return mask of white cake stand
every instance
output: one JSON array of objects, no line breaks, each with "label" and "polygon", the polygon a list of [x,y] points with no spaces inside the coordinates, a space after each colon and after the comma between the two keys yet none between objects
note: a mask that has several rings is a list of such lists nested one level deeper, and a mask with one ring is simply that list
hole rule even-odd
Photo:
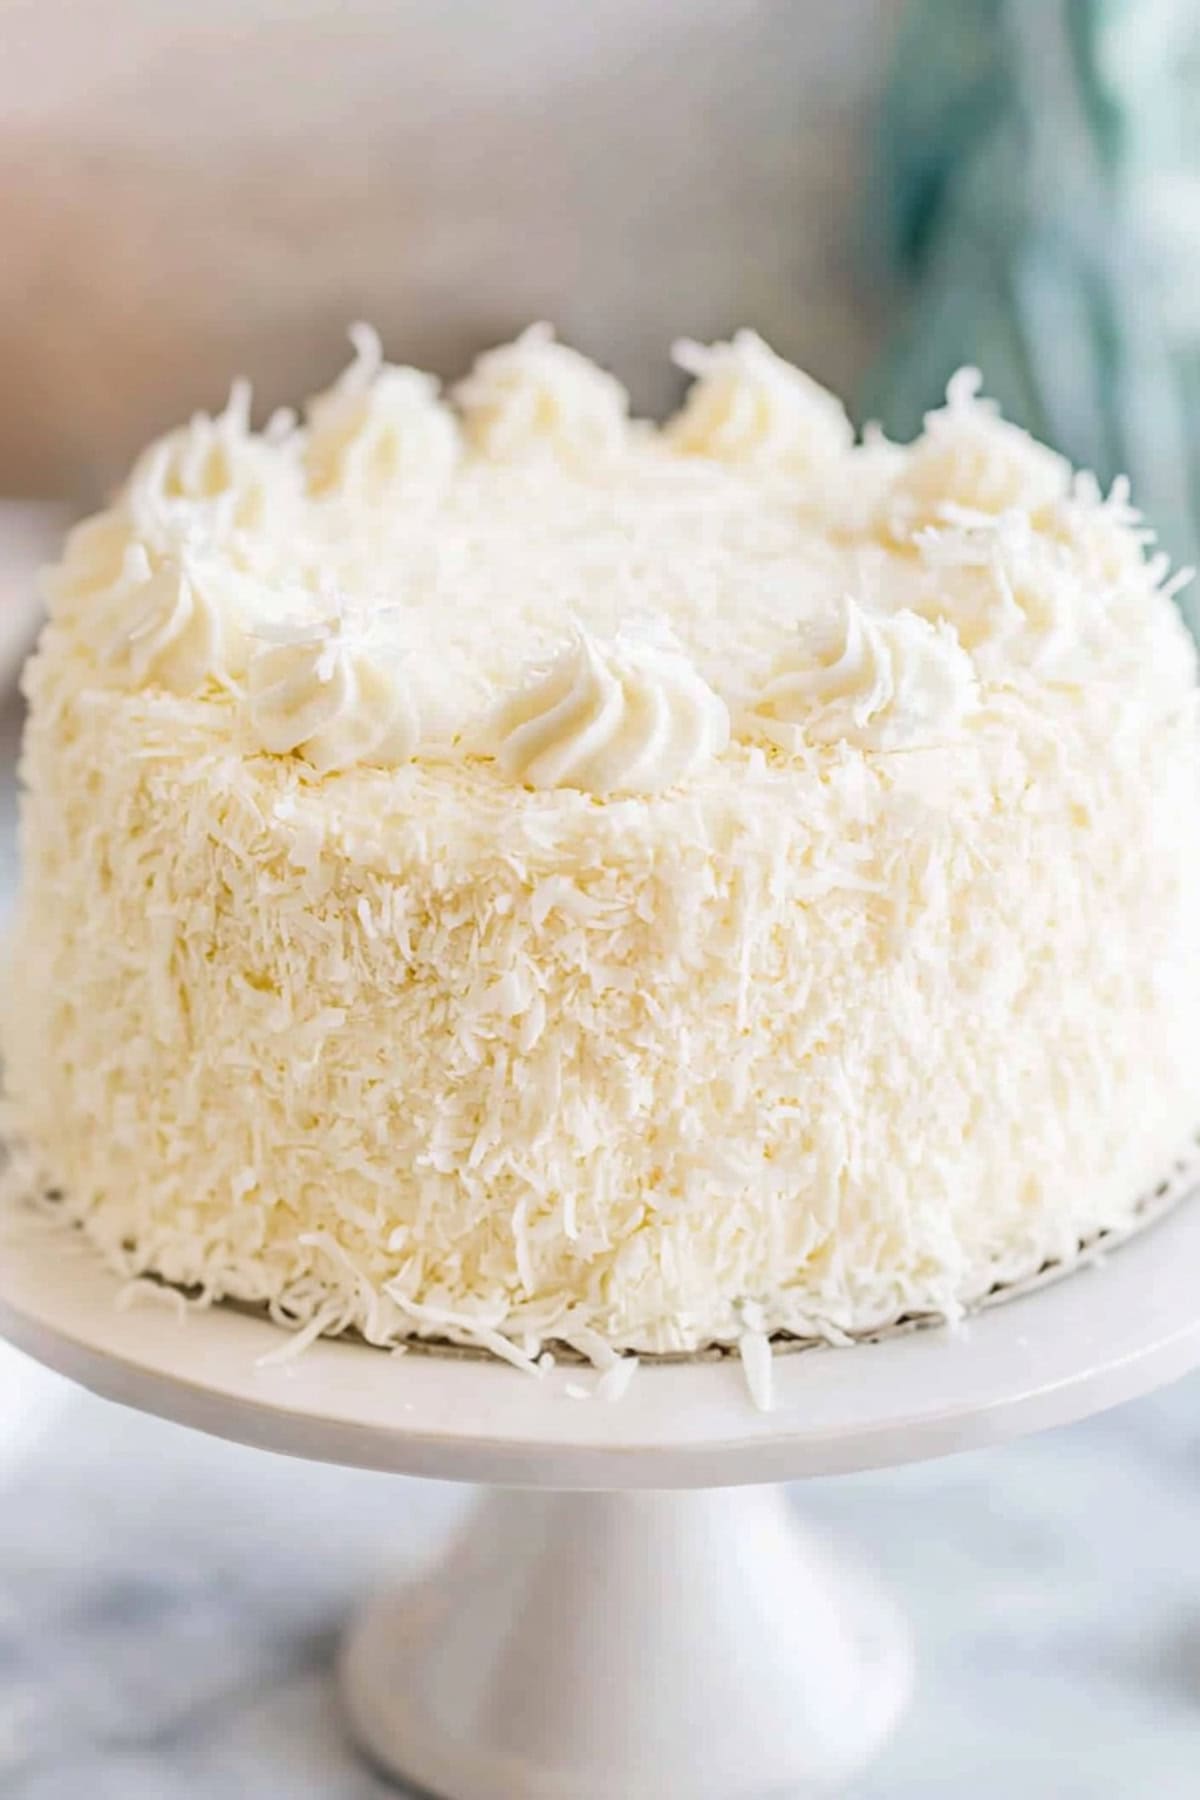
[{"label": "white cake stand", "polygon": [[484,1482],[503,1490],[485,1497],[471,1525],[432,1572],[370,1603],[350,1633],[342,1663],[346,1700],[355,1734],[381,1767],[450,1800],[768,1800],[837,1788],[874,1756],[905,1704],[912,1670],[906,1631],[884,1596],[807,1535],[770,1483],[939,1456],[1073,1420],[1174,1379],[1200,1362],[1200,1204],[1185,1204],[1101,1264],[983,1313],[958,1331],[925,1330],[852,1349],[777,1357],[775,1410],[753,1411],[736,1361],[644,1366],[620,1402],[571,1396],[595,1376],[565,1367],[538,1381],[495,1363],[417,1352],[394,1358],[355,1343],[319,1342],[292,1364],[261,1366],[280,1335],[262,1321],[225,1309],[180,1318],[161,1304],[117,1310],[115,1281],[60,1228],[10,1227],[0,1261],[0,1328],[17,1346],[105,1397],[229,1438],[300,1457],[415,1475]]}]

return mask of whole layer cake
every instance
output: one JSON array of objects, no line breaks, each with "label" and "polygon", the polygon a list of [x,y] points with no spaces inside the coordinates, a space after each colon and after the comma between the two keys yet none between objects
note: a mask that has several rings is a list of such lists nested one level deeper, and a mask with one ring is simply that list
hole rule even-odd
[{"label": "whole layer cake", "polygon": [[531,1361],[550,1343],[674,1352],[781,1331],[838,1340],[919,1312],[947,1316],[1122,1226],[1200,1121],[1200,815],[1195,653],[1134,512],[989,410],[966,372],[911,447],[855,437],[840,404],[752,336],[676,354],[695,382],[665,428],[632,421],[619,384],[539,328],[483,358],[447,401],[425,374],[384,365],[370,332],[335,387],[255,434],[246,392],[148,449],[111,507],[76,529],[45,585],[50,619],[28,673],[22,893],[4,1010],[10,1121],[70,1213],[118,1269],[268,1306],[282,1323],[391,1341],[444,1335]]}]

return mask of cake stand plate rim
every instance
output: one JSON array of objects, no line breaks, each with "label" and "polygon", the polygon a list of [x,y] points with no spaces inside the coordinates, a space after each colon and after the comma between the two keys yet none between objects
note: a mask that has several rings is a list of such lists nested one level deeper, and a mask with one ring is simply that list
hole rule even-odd
[{"label": "cake stand plate rim", "polygon": [[794,1479],[904,1462],[979,1447],[1079,1418],[1178,1378],[1200,1362],[1200,1206],[1192,1195],[1103,1260],[952,1327],[933,1327],[845,1349],[818,1349],[775,1358],[773,1411],[753,1408],[738,1360],[643,1365],[620,1401],[576,1397],[595,1382],[590,1372],[562,1366],[537,1381],[502,1364],[425,1354],[390,1357],[361,1344],[321,1340],[289,1363],[261,1366],[280,1334],[264,1320],[217,1307],[181,1318],[161,1305],[117,1308],[118,1281],[79,1240],[41,1221],[6,1213],[0,1260],[0,1332],[25,1352],[104,1397],[228,1438],[299,1457],[424,1476],[522,1486],[601,1489],[712,1486]]}]

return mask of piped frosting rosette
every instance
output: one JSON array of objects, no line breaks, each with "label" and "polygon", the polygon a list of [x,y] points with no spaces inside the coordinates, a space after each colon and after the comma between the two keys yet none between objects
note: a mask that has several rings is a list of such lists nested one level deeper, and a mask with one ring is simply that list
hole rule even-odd
[{"label": "piped frosting rosette", "polygon": [[370,621],[341,612],[311,624],[279,628],[261,641],[250,658],[247,675],[246,720],[258,747],[276,755],[296,754],[322,775],[361,764],[391,768],[413,757],[421,740],[420,718],[400,655],[377,641]]},{"label": "piped frosting rosette", "polygon": [[972,663],[949,623],[930,621],[907,609],[885,615],[872,614],[847,595],[831,617],[803,625],[780,656],[746,712],[746,729],[793,753],[806,741],[818,744],[850,743],[863,750],[886,751],[927,747],[952,739],[978,703],[978,686]]},{"label": "piped frosting rosette", "polygon": [[605,641],[580,629],[555,660],[494,708],[485,724],[480,745],[512,779],[537,789],[576,788],[600,797],[660,792],[696,775],[727,747],[730,731],[729,710],[683,651],[665,634],[622,632]]}]

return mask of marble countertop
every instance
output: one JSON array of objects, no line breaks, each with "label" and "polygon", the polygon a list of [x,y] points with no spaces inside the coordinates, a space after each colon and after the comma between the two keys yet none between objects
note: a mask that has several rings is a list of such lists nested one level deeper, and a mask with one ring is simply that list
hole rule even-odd
[{"label": "marble countertop", "polygon": [[[450,1487],[308,1465],[209,1440],[91,1399],[0,1345],[0,1795],[14,1800],[379,1800],[398,1791],[376,1779],[345,1744],[332,1675],[332,1648],[354,1602],[389,1566],[404,1567],[452,1525],[469,1497]],[[1150,1398],[1058,1433],[922,1467],[808,1484],[795,1500],[877,1564],[909,1611],[918,1640],[919,1688],[909,1715],[876,1770],[852,1790],[853,1800],[1013,1800],[1192,1800],[1200,1783],[1200,1374]],[[15,713],[0,713],[0,916],[12,895]]]}]

